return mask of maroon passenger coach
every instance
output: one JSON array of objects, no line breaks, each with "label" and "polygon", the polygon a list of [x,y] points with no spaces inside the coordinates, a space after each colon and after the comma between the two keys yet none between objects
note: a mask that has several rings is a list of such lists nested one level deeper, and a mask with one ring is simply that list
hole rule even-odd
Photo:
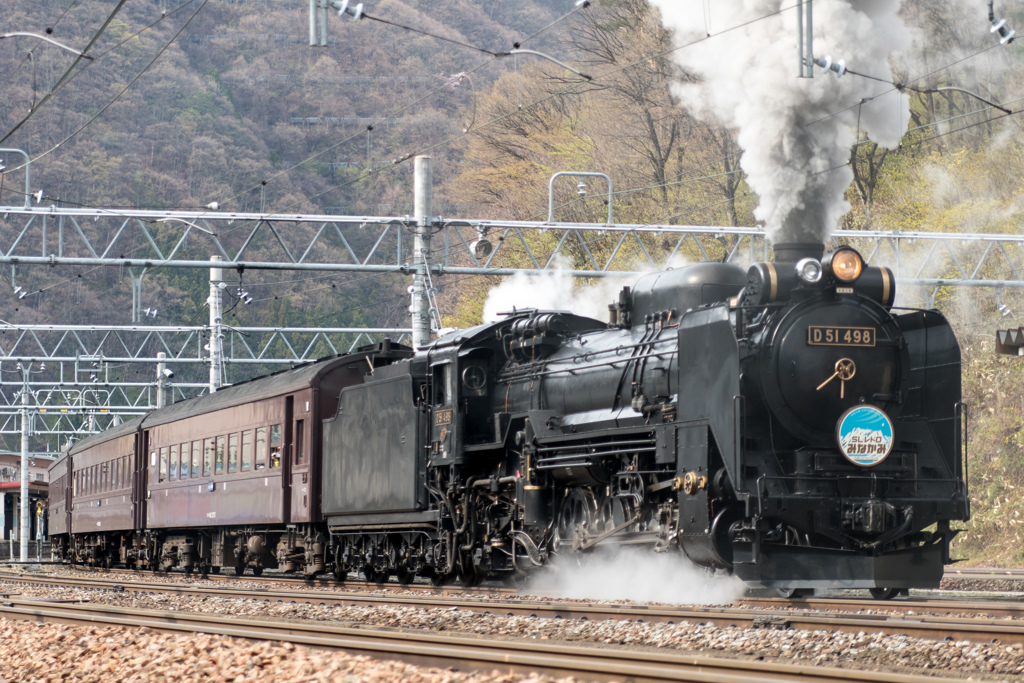
[{"label": "maroon passenger coach", "polygon": [[320,421],[335,414],[341,389],[360,382],[369,369],[410,353],[406,348],[386,342],[344,356],[332,357],[239,384],[138,417],[76,443],[51,466],[51,475],[62,474],[65,504],[52,539],[55,555],[67,561],[108,567],[114,564],[164,570],[174,568],[219,572],[221,567],[231,567],[239,576],[249,567],[256,576],[266,567],[315,572],[323,556],[319,479],[322,465]]}]

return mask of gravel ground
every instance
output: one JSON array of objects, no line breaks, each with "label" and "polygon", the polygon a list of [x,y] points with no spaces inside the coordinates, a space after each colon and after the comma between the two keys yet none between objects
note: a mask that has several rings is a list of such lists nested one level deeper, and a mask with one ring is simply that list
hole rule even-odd
[{"label": "gravel ground", "polygon": [[[0,681],[15,683],[54,682],[72,680],[84,683],[105,683],[112,681],[147,683],[169,682],[178,683],[205,682],[277,681],[291,683],[330,681],[340,683],[386,682],[435,683],[503,683],[517,681],[545,683],[557,680],[544,676],[518,676],[494,672],[487,674],[470,674],[348,655],[281,643],[253,643],[220,636],[203,635],[193,636],[155,633],[146,628],[128,629],[117,627],[81,627],[36,624],[24,621],[0,619]],[[563,683],[571,683],[571,679],[557,679]]]},{"label": "gravel ground", "polygon": [[950,577],[941,579],[940,590],[951,591],[977,591],[1021,594],[1024,590],[1024,581],[1019,580],[999,579],[967,578]]},{"label": "gravel ground", "polygon": [[860,669],[897,670],[906,673],[936,671],[942,674],[989,680],[1016,680],[1024,671],[1024,647],[954,641],[942,642],[874,633],[851,634],[836,632],[730,628],[698,623],[648,623],[610,620],[601,622],[490,615],[452,608],[430,609],[396,606],[377,607],[331,606],[269,602],[251,599],[122,593],[110,591],[19,586],[15,589],[25,597],[31,596],[89,600],[96,603],[151,609],[172,610],[278,620],[317,620],[345,627],[382,627],[400,630],[427,630],[457,634],[483,634],[519,640],[531,639],[625,646],[633,648],[665,648],[691,654],[716,654],[764,660]]}]

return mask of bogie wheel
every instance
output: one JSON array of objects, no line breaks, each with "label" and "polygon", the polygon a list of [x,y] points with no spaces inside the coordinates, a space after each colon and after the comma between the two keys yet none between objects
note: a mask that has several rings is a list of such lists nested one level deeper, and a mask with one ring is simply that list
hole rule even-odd
[{"label": "bogie wheel", "polygon": [[780,597],[788,599],[799,599],[813,596],[815,590],[811,589],[787,588],[777,588],[776,591]]},{"label": "bogie wheel", "polygon": [[873,587],[869,589],[869,591],[872,597],[879,600],[889,600],[895,597],[900,593],[900,589],[884,587]]},{"label": "bogie wheel", "polygon": [[334,579],[338,582],[343,583],[347,580],[348,572],[347,570],[339,569],[335,569],[333,572]]},{"label": "bogie wheel", "polygon": [[366,583],[375,583],[378,581],[376,572],[371,566],[367,565],[362,569]]},{"label": "bogie wheel", "polygon": [[406,569],[398,569],[396,573],[397,582],[402,586],[406,586],[412,583],[415,578],[415,572],[412,572]]},{"label": "bogie wheel", "polygon": [[258,577],[262,575],[263,573],[264,568],[262,567],[253,567],[252,572],[254,577]]},{"label": "bogie wheel", "polygon": [[214,574],[220,574],[221,570],[221,566],[211,566],[209,572],[209,573]]},{"label": "bogie wheel", "polygon": [[446,574],[435,572],[431,574],[430,579],[431,584],[435,587],[440,587],[444,585],[448,580],[449,576]]},{"label": "bogie wheel", "polygon": [[245,574],[246,565],[242,564],[234,566],[234,576],[241,576]]}]

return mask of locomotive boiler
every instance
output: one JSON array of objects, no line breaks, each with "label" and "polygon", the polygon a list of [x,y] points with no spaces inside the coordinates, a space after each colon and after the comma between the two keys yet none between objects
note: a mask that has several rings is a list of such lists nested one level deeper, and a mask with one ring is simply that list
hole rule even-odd
[{"label": "locomotive boiler", "polygon": [[[820,588],[863,588],[884,599],[912,587],[937,587],[956,531],[952,524],[970,517],[962,451],[959,348],[948,321],[937,311],[895,308],[895,281],[888,268],[870,266],[849,246],[824,255],[822,244],[779,245],[774,260],[744,269],[724,263],[703,263],[643,276],[611,303],[609,323],[560,311],[512,310],[496,322],[450,333],[416,352],[388,343],[320,362],[179,404],[118,428],[116,437],[87,439],[56,465],[65,473],[64,533],[55,544],[64,560],[172,568],[282,568],[344,579],[356,571],[374,581],[427,577],[439,584],[456,577],[466,584],[528,574],[559,554],[589,552],[616,545],[638,546],[738,576],[749,585],[792,595]],[[115,530],[97,516],[111,504],[94,490],[101,447],[126,459],[113,476],[135,511]],[[241,505],[254,486],[262,491],[258,520]],[[177,488],[189,495],[187,506],[175,497]]]}]

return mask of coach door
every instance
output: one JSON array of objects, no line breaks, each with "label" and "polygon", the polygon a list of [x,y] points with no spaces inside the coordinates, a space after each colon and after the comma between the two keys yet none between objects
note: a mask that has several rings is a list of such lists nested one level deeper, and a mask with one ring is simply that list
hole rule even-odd
[{"label": "coach door", "polygon": [[311,509],[313,493],[311,482],[311,455],[310,451],[311,437],[311,402],[309,393],[305,392],[294,397],[289,397],[289,423],[288,436],[290,444],[289,453],[289,478],[291,482],[291,523],[311,522]]},{"label": "coach door", "polygon": [[146,472],[147,455],[149,448],[150,434],[148,430],[136,433],[134,440],[134,454],[129,455],[129,471],[132,477],[131,490],[132,514],[134,529],[141,529],[145,527],[146,517],[146,492],[148,484],[146,480]]}]

